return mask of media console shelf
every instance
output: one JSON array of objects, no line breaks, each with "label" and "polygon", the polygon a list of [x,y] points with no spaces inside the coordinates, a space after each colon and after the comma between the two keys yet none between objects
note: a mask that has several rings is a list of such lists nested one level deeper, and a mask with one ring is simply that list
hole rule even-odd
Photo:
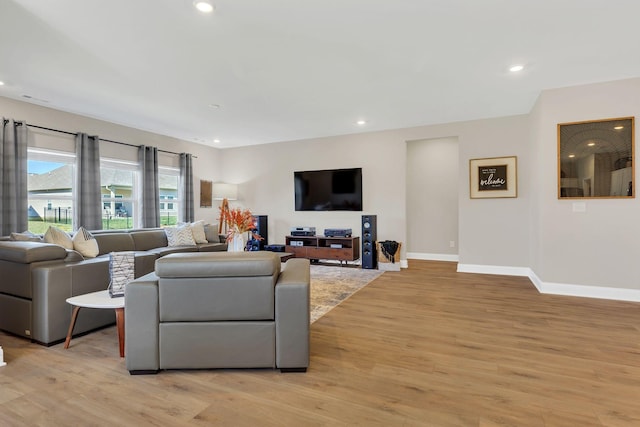
[{"label": "media console shelf", "polygon": [[307,258],[311,260],[318,260],[322,259],[331,260],[337,260],[346,264],[349,261],[354,261],[360,259],[360,237],[333,237],[311,236],[285,236],[286,246],[285,251],[292,253],[299,258]]}]

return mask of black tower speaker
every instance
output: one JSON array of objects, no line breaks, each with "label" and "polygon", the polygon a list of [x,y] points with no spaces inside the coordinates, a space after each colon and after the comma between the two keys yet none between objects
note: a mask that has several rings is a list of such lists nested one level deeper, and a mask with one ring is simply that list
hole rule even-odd
[{"label": "black tower speaker", "polygon": [[262,240],[258,240],[251,238],[248,243],[248,250],[253,251],[264,250],[266,245],[268,245],[268,216],[264,215],[253,215],[254,225],[254,232],[259,235],[264,239]]},{"label": "black tower speaker", "polygon": [[362,215],[362,269],[377,269],[377,251],[376,247],[377,233],[377,215]]}]

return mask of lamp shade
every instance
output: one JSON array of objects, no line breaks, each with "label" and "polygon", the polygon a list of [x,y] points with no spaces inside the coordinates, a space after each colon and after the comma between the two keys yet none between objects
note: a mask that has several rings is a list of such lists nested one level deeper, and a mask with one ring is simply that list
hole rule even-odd
[{"label": "lamp shade", "polygon": [[231,200],[237,200],[237,184],[231,184],[225,183],[219,182],[221,183],[213,183],[212,187],[213,199],[216,200],[222,200],[226,199]]}]

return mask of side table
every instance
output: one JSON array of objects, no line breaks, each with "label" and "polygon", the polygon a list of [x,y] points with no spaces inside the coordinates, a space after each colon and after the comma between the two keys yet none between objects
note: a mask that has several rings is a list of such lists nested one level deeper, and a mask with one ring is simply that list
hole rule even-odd
[{"label": "side table", "polygon": [[125,341],[124,324],[124,297],[118,297],[112,298],[109,294],[109,290],[104,290],[72,297],[65,300],[66,302],[74,306],[70,326],[65,341],[64,348],[68,349],[72,336],[73,330],[80,308],[114,309],[116,314],[116,321],[119,345],[120,357],[124,357],[124,345]]}]

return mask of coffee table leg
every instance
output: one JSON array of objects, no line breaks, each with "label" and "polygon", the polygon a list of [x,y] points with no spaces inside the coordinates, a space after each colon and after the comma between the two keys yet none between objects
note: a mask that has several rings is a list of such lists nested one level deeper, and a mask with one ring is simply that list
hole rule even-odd
[{"label": "coffee table leg", "polygon": [[72,316],[69,328],[68,333],[65,340],[64,349],[68,349],[72,336],[72,334],[78,314],[81,307],[77,306],[75,306],[72,313]]},{"label": "coffee table leg", "polygon": [[116,308],[116,320],[118,337],[119,345],[120,357],[124,357],[125,332],[124,329],[124,308]]}]

